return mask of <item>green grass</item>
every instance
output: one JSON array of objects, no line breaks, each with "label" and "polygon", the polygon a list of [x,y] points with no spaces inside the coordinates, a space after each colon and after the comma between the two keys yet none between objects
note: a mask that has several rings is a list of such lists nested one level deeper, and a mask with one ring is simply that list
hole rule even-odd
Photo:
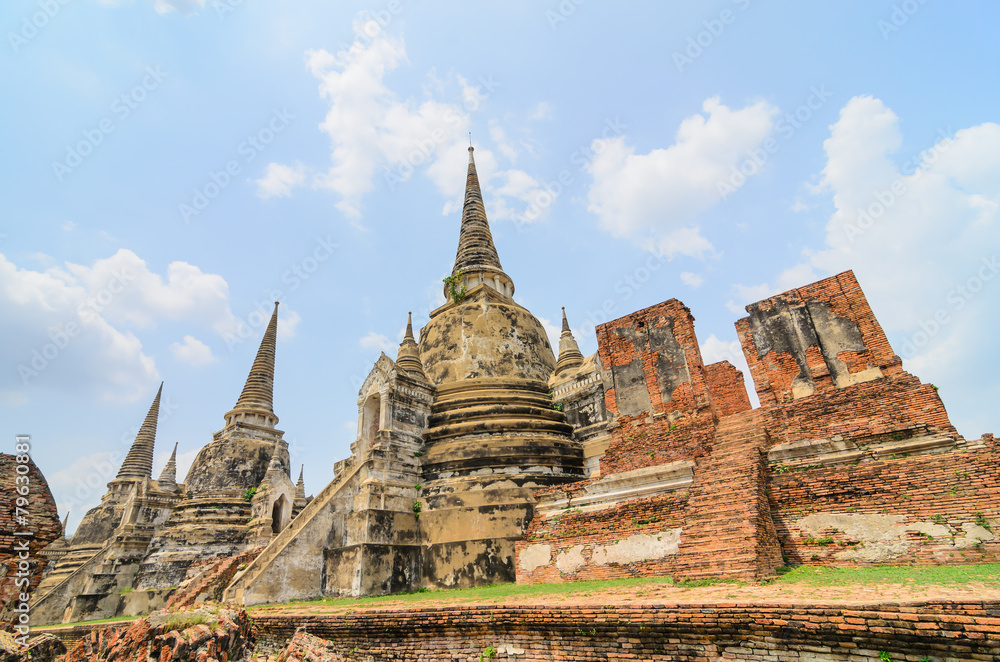
[{"label": "green grass", "polygon": [[[783,568],[771,582],[775,585],[805,585],[813,587],[832,587],[858,585],[905,584],[909,586],[930,585],[955,585],[973,583],[1000,584],[1000,564],[948,566],[885,566],[850,568],[837,568],[806,566]],[[547,596],[569,596],[575,594],[599,595],[603,591],[617,588],[674,584],[669,577],[660,577],[529,585],[503,584],[468,589],[422,590],[417,592],[364,598],[333,598],[296,602],[295,606],[341,607],[356,607],[377,606],[381,603],[413,603],[414,608],[421,602],[441,600],[482,603],[499,602],[509,598]],[[675,584],[679,589],[724,584],[743,585],[739,582],[717,580],[699,580]],[[288,605],[261,605],[250,610],[257,611]]]},{"label": "green grass", "polygon": [[[68,628],[83,625],[89,625],[115,623],[136,620],[145,617],[143,616],[121,616],[105,619],[93,620],[51,625],[43,626],[37,626],[37,629],[62,628]],[[32,629],[36,629],[34,625]]]},{"label": "green grass", "polygon": [[[362,598],[332,598],[298,602],[293,604],[305,606],[370,606],[389,601],[406,603],[443,599],[456,600],[462,602],[485,602],[513,597],[528,597],[544,595],[566,595],[576,593],[594,593],[618,587],[664,584],[673,585],[672,580],[668,576],[657,578],[635,578],[612,580],[571,582],[572,583],[522,585],[514,584],[498,584],[473,588],[432,590]],[[252,609],[257,610],[280,605],[263,605]],[[707,585],[699,581],[696,585]]]},{"label": "green grass", "polygon": [[879,584],[938,585],[980,583],[1000,584],[1000,564],[984,564],[982,565],[942,566],[882,566],[855,568],[838,568],[799,566],[781,574],[775,581],[776,584],[806,584],[812,586],[868,585]]}]

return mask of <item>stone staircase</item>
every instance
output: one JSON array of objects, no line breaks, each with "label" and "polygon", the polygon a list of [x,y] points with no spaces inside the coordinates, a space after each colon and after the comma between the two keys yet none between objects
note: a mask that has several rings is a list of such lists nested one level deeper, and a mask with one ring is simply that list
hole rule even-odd
[{"label": "stone staircase", "polygon": [[730,579],[756,581],[774,574],[774,569],[781,565],[781,554],[767,498],[766,485],[766,433],[760,423],[758,410],[722,417],[717,428],[711,454],[698,460],[688,502],[689,517],[683,532],[678,552],[676,578],[683,580],[716,579]]},{"label": "stone staircase", "polygon": [[363,461],[352,465],[342,461],[336,465],[339,472],[335,478],[275,537],[245,569],[237,574],[224,592],[224,600],[240,602],[243,591],[262,575],[285,548],[289,545],[316,514],[323,510],[336,495],[364,465]]},{"label": "stone staircase", "polygon": [[236,572],[239,565],[252,562],[264,549],[258,548],[249,552],[229,557],[224,557],[212,563],[186,586],[181,588],[170,597],[167,604],[167,608],[178,608],[190,606],[196,603],[201,595],[205,595],[207,599],[218,599]]},{"label": "stone staircase", "polygon": [[71,548],[59,561],[56,566],[43,580],[36,590],[36,595],[43,596],[59,585],[80,567],[89,561],[107,546],[98,544]]}]

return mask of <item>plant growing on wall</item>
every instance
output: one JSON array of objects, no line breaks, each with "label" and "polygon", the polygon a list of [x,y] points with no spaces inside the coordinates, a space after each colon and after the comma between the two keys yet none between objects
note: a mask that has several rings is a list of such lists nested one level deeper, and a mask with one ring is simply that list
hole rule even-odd
[{"label": "plant growing on wall", "polygon": [[243,494],[243,499],[248,502],[251,502],[257,491],[257,487],[249,487]]},{"label": "plant growing on wall", "polygon": [[459,269],[452,275],[443,279],[443,283],[447,285],[449,289],[449,296],[455,303],[459,303],[465,298],[467,291],[465,284],[458,285],[462,283],[463,275],[463,270]]}]

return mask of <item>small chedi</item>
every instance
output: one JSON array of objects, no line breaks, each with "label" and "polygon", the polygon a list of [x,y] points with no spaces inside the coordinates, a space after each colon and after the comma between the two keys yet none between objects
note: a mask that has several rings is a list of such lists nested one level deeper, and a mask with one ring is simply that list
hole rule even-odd
[{"label": "small chedi", "polygon": [[967,441],[952,426],[936,389],[904,371],[851,271],[746,306],[748,315],[735,324],[761,406],[752,409],[741,372],[727,361],[704,365],[690,310],[674,298],[597,327],[597,353],[583,357],[564,313],[557,357],[539,321],[514,299],[514,282],[503,269],[489,229],[471,148],[456,262],[445,284],[446,300],[416,337],[409,321],[396,360],[381,354],[358,393],[358,432],[349,457],[335,463],[335,478],[312,499],[291,480],[288,452],[272,408],[277,305],[237,405],[225,415],[225,426],[199,454],[183,483],[177,483],[172,459],[157,481],[151,475],[159,392],[121,470],[98,507],[88,512],[72,540],[57,540],[46,553],[54,565],[41,584],[34,613],[43,623],[138,613],[208,594],[245,605],[316,597],[377,595],[415,589],[655,575],[764,579],[786,564],[970,563],[993,558],[1000,549],[1000,486],[996,470],[1000,449],[992,435]]}]

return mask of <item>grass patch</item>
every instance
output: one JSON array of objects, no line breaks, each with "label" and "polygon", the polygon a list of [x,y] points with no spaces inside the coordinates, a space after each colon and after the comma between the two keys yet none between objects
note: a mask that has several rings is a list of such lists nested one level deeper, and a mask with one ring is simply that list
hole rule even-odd
[{"label": "grass patch", "polygon": [[201,624],[206,624],[213,626],[218,622],[216,618],[212,618],[200,613],[191,614],[187,613],[180,613],[175,615],[171,615],[164,623],[164,632],[175,630],[183,630]]},{"label": "grass patch", "polygon": [[44,630],[51,629],[69,628],[84,625],[92,625],[127,622],[144,618],[144,616],[119,616],[113,618],[74,622],[70,623],[57,624],[44,626],[33,626],[32,629]]},{"label": "grass patch", "polygon": [[1000,584],[1000,564],[983,564],[978,565],[944,566],[884,566],[849,568],[840,568],[805,566],[800,566],[790,569],[782,574],[775,580],[775,584],[804,584],[812,586],[835,586],[889,584],[926,585],[948,585],[978,583],[987,583]]},{"label": "grass patch", "polygon": [[[661,584],[673,585],[672,579],[668,577],[656,578],[630,578],[626,579],[543,584],[520,585],[512,583],[462,589],[421,590],[416,592],[360,598],[330,598],[292,603],[298,606],[361,607],[390,602],[418,603],[422,601],[435,601],[445,599],[461,602],[484,602],[497,601],[512,597],[529,597],[545,595],[569,595],[590,592],[596,592],[621,587],[631,587]],[[282,605],[266,605],[250,609],[255,612],[285,606],[289,603]],[[708,585],[702,582],[693,582],[689,585]]]}]

